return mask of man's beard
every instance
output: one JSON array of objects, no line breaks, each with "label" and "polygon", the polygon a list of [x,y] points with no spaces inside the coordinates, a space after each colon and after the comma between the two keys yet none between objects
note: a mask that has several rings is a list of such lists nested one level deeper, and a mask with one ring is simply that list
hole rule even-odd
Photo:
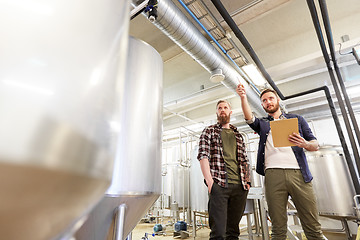
[{"label": "man's beard", "polygon": [[219,114],[221,115],[217,115],[217,118],[218,122],[222,125],[226,124],[230,122],[230,113],[229,115],[223,114]]},{"label": "man's beard", "polygon": [[277,110],[278,112],[279,106],[279,102],[277,102],[272,109],[270,109],[263,107],[266,112],[271,114],[276,112]]}]

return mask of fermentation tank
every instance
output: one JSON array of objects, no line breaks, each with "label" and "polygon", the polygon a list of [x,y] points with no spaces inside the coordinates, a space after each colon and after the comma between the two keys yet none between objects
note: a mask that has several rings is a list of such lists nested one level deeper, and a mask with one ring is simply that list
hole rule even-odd
[{"label": "fermentation tank", "polygon": [[355,191],[347,165],[341,148],[337,146],[322,146],[319,151],[311,152],[306,152],[310,170],[314,178],[312,182],[317,200],[318,208],[320,215],[344,217],[355,217],[355,214],[353,198],[355,195]]},{"label": "fermentation tank", "polygon": [[163,178],[165,182],[165,184],[168,183],[167,187],[168,187],[166,191],[164,192],[169,195],[170,195],[170,203],[172,204],[177,203],[179,208],[183,208],[183,207],[187,208],[189,205],[189,168],[187,167],[182,166],[179,164],[169,164],[167,167],[167,175]]},{"label": "fermentation tank", "polygon": [[185,154],[185,148],[181,148],[181,146],[177,145],[175,146],[169,147],[164,151],[163,172],[163,176],[162,180],[163,184],[163,192],[165,195],[170,197],[170,207],[174,210],[178,208],[188,207],[190,199],[189,198],[189,165],[186,160]]},{"label": "fermentation tank", "polygon": [[190,179],[190,191],[191,209],[194,211],[207,212],[208,210],[208,189],[204,182],[204,178],[201,171],[200,163],[197,158],[198,150],[198,146],[197,146],[192,150],[191,154],[191,158]]},{"label": "fermentation tank", "polygon": [[0,203],[0,227],[1,239],[23,239],[34,240],[62,238],[73,231],[73,227],[101,198],[110,184],[115,154],[113,147],[117,137],[110,121],[118,104],[121,100],[124,81],[124,72],[128,39],[129,7],[128,1],[109,0],[79,1],[59,0],[48,1],[38,0],[27,1],[11,0],[2,0],[0,4],[0,53]]},{"label": "fermentation tank", "polygon": [[161,176],[162,100],[163,63],[160,55],[149,44],[130,37],[126,74],[126,80],[123,99],[123,103],[120,114],[114,119],[119,132],[120,140],[117,145],[112,184],[101,201],[90,214],[88,219],[76,234],[76,240],[93,240],[112,239],[112,230],[114,215],[120,205],[123,210],[124,220],[121,224],[123,228],[119,239],[125,238],[136,225],[159,196],[161,192]]}]

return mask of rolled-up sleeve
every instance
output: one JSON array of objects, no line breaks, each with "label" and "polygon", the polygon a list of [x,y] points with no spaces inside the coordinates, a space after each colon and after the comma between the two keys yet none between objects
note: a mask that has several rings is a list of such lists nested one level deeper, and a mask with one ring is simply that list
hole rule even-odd
[{"label": "rolled-up sleeve", "polygon": [[202,133],[200,137],[199,144],[199,148],[198,155],[197,157],[199,161],[203,159],[204,158],[210,159],[210,143],[211,137],[210,130],[207,128],[205,128]]},{"label": "rolled-up sleeve", "polygon": [[252,115],[252,118],[248,120],[245,119],[245,120],[247,124],[251,124],[255,122],[255,117],[256,116]]}]

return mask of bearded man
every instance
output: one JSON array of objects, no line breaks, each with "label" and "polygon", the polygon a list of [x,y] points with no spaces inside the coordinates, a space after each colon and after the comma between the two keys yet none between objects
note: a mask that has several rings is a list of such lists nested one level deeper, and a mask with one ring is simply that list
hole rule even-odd
[{"label": "bearded man", "polygon": [[250,172],[249,163],[245,149],[245,144],[242,135],[238,132],[236,127],[230,124],[230,117],[232,113],[230,104],[226,100],[221,100],[216,104],[217,124],[206,127],[200,136],[198,158],[204,178],[204,181],[208,188],[209,198],[208,207],[210,231],[210,239],[220,240],[225,239],[229,240],[238,239],[240,234],[239,223],[244,212],[249,188],[250,188]]},{"label": "bearded man", "polygon": [[[276,92],[270,89],[265,90],[260,94],[261,104],[264,109],[269,115],[264,118],[257,118],[253,115],[247,99],[246,92],[244,86],[239,85],[236,90],[241,100],[242,109],[246,121],[252,129],[260,135],[258,151],[256,171],[261,175],[265,176],[265,194],[272,225],[271,240],[285,240],[287,233],[287,207],[288,197],[291,196],[296,208],[305,234],[308,240],[319,239],[325,239],[322,233],[320,224],[318,218],[318,213],[315,196],[311,182],[313,178],[310,172],[303,148],[309,151],[316,151],[320,148],[316,139],[304,118],[298,115],[285,113],[281,112],[279,105],[280,100]],[[298,118],[299,133],[294,133],[289,136],[288,140],[296,145],[292,147],[274,147],[271,129],[270,128],[270,121],[289,118]]]}]

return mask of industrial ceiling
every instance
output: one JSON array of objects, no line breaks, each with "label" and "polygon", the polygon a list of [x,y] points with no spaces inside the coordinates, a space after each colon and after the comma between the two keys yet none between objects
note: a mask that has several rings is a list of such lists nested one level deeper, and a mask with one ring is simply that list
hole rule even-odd
[{"label": "industrial ceiling", "polygon": [[[223,4],[249,42],[268,73],[279,89],[285,96],[328,85],[332,93],[334,92],[306,1],[294,0],[223,0]],[[228,87],[221,83],[214,83],[209,80],[211,73],[148,20],[145,15],[141,14],[130,21],[130,35],[146,42],[155,48],[160,54],[164,62],[164,75],[163,94],[164,140],[169,139],[180,129],[187,129],[198,132],[205,126],[215,122],[216,117],[215,112],[215,104],[220,99],[226,99],[231,102],[233,110],[231,122],[245,131],[251,130],[245,125],[240,105],[240,98]],[[332,31],[337,59],[354,111],[360,112],[360,68],[351,52],[353,47],[360,45],[360,4],[358,0],[348,0],[342,1],[326,0]],[[233,65],[236,70],[254,62],[243,46],[209,0],[182,0],[183,4],[187,6],[233,59],[237,66]],[[307,120],[330,117],[330,111],[324,94],[318,92],[288,100],[283,102],[284,109],[293,113],[302,114]],[[214,40],[210,37],[206,33],[177,0],[172,0],[179,10],[193,23],[212,45],[216,46]],[[255,86],[259,91],[269,84],[256,84]],[[131,5],[135,8],[140,2],[136,2]],[[338,101],[333,93],[335,103]]]}]

